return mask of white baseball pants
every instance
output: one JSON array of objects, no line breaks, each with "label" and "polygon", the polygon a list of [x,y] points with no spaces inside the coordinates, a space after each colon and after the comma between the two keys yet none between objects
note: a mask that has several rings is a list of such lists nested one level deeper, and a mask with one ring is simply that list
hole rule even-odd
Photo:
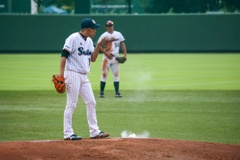
[{"label": "white baseball pants", "polygon": [[74,134],[74,131],[72,127],[72,115],[74,111],[76,108],[78,102],[78,98],[80,95],[86,105],[87,119],[89,127],[90,137],[94,137],[100,133],[100,131],[97,123],[96,108],[96,102],[92,89],[92,87],[89,80],[88,81],[88,76],[85,74],[75,73],[77,72],[67,70],[66,72],[65,70],[65,80],[67,92],[66,94],[67,96],[67,100],[66,107],[64,113],[64,138],[66,138]]}]

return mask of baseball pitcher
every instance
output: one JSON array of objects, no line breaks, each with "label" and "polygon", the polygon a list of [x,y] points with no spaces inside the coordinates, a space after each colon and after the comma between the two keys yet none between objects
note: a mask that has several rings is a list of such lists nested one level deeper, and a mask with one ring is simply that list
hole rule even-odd
[{"label": "baseball pitcher", "polygon": [[86,105],[88,126],[89,125],[90,138],[104,138],[109,136],[109,133],[106,133],[100,130],[98,126],[96,112],[96,101],[93,93],[91,84],[87,76],[90,71],[91,62],[93,62],[97,60],[99,49],[101,44],[106,42],[105,39],[98,42],[98,43],[95,49],[93,43],[92,38],[96,35],[96,29],[101,26],[92,19],[90,18],[85,18],[81,24],[81,30],[70,35],[66,40],[62,51],[60,65],[60,76],[64,76],[65,81],[66,85],[66,92],[67,98],[66,107],[64,113],[64,140],[79,140],[83,137],[76,135],[74,131],[72,125],[72,117],[73,113],[76,108],[78,101],[79,95]]}]

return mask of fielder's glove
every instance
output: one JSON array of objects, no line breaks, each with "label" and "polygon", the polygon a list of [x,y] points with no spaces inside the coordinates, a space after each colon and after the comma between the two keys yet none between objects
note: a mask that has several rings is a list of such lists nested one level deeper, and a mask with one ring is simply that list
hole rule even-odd
[{"label": "fielder's glove", "polygon": [[52,80],[54,83],[55,88],[57,92],[61,94],[65,92],[66,87],[65,86],[65,81],[64,77],[56,74],[52,76]]},{"label": "fielder's glove", "polygon": [[119,61],[117,62],[122,64],[125,63],[126,60],[128,60],[124,57],[116,57],[116,60]]}]

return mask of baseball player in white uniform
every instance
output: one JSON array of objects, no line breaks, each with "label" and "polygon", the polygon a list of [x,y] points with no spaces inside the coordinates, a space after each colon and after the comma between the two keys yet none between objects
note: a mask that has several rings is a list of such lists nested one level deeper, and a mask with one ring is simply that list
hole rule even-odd
[{"label": "baseball player in white uniform", "polygon": [[116,57],[120,56],[119,55],[119,53],[120,45],[125,58],[127,58],[127,52],[126,48],[125,43],[124,44],[125,39],[121,33],[117,31],[114,30],[114,25],[113,21],[110,20],[106,22],[106,32],[103,33],[100,37],[98,41],[99,43],[103,38],[110,39],[114,39],[114,41],[108,45],[103,46],[100,46],[100,50],[105,54],[103,54],[102,65],[102,74],[100,80],[100,98],[104,98],[104,91],[109,71],[111,69],[113,77],[115,92],[115,97],[120,98],[118,97],[122,97],[119,91],[119,64],[117,60],[116,62]]},{"label": "baseball player in white uniform", "polygon": [[66,92],[67,98],[66,107],[64,113],[64,140],[79,140],[83,138],[75,134],[72,125],[72,117],[73,113],[76,108],[78,101],[79,96],[82,98],[86,106],[87,116],[88,125],[89,125],[90,138],[104,138],[109,136],[109,134],[99,130],[96,113],[96,101],[92,89],[90,82],[87,75],[90,71],[90,63],[96,61],[98,56],[99,48],[101,44],[106,42],[105,39],[97,44],[95,49],[93,43],[92,38],[96,35],[96,29],[101,26],[92,19],[90,18],[86,18],[81,22],[81,31],[71,34],[66,40],[62,52],[60,63],[60,75],[64,76],[65,80],[67,93]]}]

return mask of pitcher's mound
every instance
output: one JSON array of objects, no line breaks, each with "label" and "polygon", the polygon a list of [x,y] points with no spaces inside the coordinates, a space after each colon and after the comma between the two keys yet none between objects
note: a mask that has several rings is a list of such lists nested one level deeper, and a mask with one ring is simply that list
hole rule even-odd
[{"label": "pitcher's mound", "polygon": [[78,159],[87,160],[155,160],[159,159],[164,160],[231,160],[240,160],[240,145],[200,142],[176,140],[135,138],[137,139],[123,138],[111,138],[107,139],[85,139],[78,141],[63,141],[65,140],[53,141],[50,140],[42,141],[14,142],[0,142],[0,158],[6,160],[10,159],[17,160],[25,160],[29,159],[34,160],[47,160],[54,159],[59,160],[63,159],[70,160],[80,160]]}]

